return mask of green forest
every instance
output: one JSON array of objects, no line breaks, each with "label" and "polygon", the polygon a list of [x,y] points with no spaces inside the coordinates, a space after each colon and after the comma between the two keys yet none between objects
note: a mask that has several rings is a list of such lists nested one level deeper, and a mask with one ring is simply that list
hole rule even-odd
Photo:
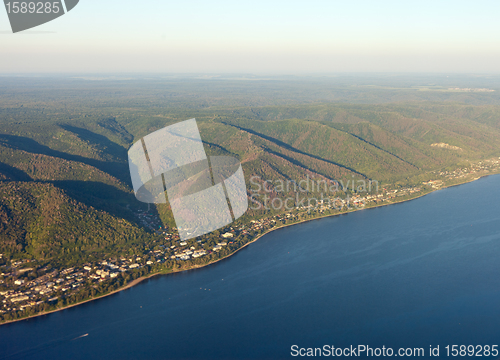
[{"label": "green forest", "polygon": [[[132,211],[148,207],[134,198],[127,162],[127,149],[139,138],[162,127],[193,117],[197,119],[207,153],[233,155],[241,160],[246,180],[255,175],[265,179],[301,180],[307,176],[330,179],[373,179],[390,184],[425,180],[431,171],[461,166],[469,162],[500,155],[500,107],[496,105],[499,92],[482,93],[434,91],[406,85],[407,80],[378,80],[378,86],[349,83],[349,78],[338,80],[266,80],[256,81],[177,79],[102,80],[4,77],[0,83],[0,252],[6,258],[20,253],[35,259],[69,259],[81,261],[107,253],[118,253],[150,241],[151,231],[138,223]],[[174,225],[167,205],[158,205],[157,210],[164,225]],[[455,150],[431,145],[440,143],[459,148]],[[249,211],[247,219],[262,215]],[[454,79],[458,86],[465,79]],[[425,83],[428,78],[414,80]]]},{"label": "green forest", "polygon": [[[128,148],[146,134],[183,120],[196,117],[206,153],[231,155],[241,160],[248,188],[250,178],[288,181],[309,178],[343,181],[351,179],[375,181],[388,188],[415,186],[436,178],[436,172],[452,172],[483,160],[500,156],[500,109],[497,91],[481,92],[446,91],[448,86],[462,86],[468,79],[442,80],[442,87],[431,85],[424,88],[412,84],[428,85],[429,79],[399,80],[356,79],[257,79],[245,81],[226,79],[207,80],[158,78],[154,79],[19,78],[3,77],[0,83],[0,266],[23,260],[47,269],[94,264],[101,260],[131,256],[176,245],[175,224],[168,204],[150,205],[136,201],[132,188],[127,160]],[[258,233],[249,232],[215,254],[189,261],[193,265],[202,265],[231,253],[252,239]],[[245,228],[253,220],[281,213],[275,211],[250,209],[233,227]],[[188,244],[208,251],[219,242],[224,229],[204,237],[203,242]],[[168,260],[163,267],[155,265],[141,270],[141,275],[154,270],[174,270],[183,266],[178,260]],[[114,280],[111,290],[125,284],[132,274]],[[473,79],[478,87],[494,86],[489,79]],[[74,295],[74,301],[89,297],[92,292],[88,288],[84,294]],[[145,223],[139,214],[147,214],[149,220]],[[290,220],[278,217],[281,225]],[[42,275],[31,272],[31,279]],[[317,196],[319,191],[312,190],[310,195]],[[368,84],[378,80],[376,87]]]}]

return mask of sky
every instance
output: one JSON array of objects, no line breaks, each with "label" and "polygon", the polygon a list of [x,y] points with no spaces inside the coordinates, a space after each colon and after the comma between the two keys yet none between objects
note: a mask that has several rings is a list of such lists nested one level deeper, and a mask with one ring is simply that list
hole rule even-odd
[{"label": "sky", "polygon": [[50,22],[29,30],[13,34],[5,11],[0,8],[0,73],[228,73],[277,74],[281,75],[330,74],[351,72],[454,73],[500,73],[500,1],[316,1],[237,1],[143,0],[139,1],[119,0],[80,0],[79,4],[68,13]]}]

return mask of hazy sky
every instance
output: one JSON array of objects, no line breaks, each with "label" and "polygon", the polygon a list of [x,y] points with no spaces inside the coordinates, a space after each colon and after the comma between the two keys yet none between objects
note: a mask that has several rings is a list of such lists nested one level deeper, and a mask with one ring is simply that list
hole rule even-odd
[{"label": "hazy sky", "polygon": [[79,4],[69,13],[51,22],[21,33],[12,34],[6,12],[0,8],[0,73],[35,72],[203,72],[232,72],[292,74],[352,72],[443,72],[500,73],[500,1],[315,1],[251,1],[127,0],[80,0]]}]

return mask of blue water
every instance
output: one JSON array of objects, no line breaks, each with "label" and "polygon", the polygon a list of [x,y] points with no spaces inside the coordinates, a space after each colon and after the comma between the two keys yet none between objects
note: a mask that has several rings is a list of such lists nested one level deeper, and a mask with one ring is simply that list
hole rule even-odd
[{"label": "blue water", "polygon": [[46,316],[0,327],[0,359],[184,359],[291,358],[291,346],[316,347],[326,344],[341,346],[365,344],[375,347],[423,347],[427,351],[430,345],[441,347],[441,357],[445,357],[443,346],[450,344],[500,344],[500,176],[491,176],[472,183],[439,191],[409,202],[313,221],[272,232],[228,259],[205,268],[172,275],[153,278],[118,294]]}]

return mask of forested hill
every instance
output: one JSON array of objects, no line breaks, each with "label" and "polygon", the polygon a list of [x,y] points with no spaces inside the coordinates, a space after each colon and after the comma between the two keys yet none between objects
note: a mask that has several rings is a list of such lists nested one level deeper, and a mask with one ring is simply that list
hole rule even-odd
[{"label": "forested hill", "polygon": [[[136,201],[132,191],[127,161],[127,149],[141,137],[164,126],[195,117],[208,153],[236,155],[242,162],[246,179],[255,176],[265,179],[299,180],[308,176],[320,179],[375,179],[385,184],[400,183],[417,184],[429,179],[431,171],[464,166],[470,162],[500,155],[500,107],[498,103],[498,91],[491,80],[485,80],[486,85],[475,79],[477,89],[469,89],[464,78],[452,84],[399,88],[392,83],[373,87],[328,81],[268,80],[238,81],[234,80],[160,79],[143,80],[53,79],[0,78],[0,252],[5,258],[18,256],[70,263],[102,258],[103,254],[121,254],[151,245],[154,240],[152,229],[144,225],[135,215],[137,210],[149,207]],[[168,206],[158,206],[158,216],[166,224],[173,224]],[[263,214],[250,210],[245,219]]]}]

